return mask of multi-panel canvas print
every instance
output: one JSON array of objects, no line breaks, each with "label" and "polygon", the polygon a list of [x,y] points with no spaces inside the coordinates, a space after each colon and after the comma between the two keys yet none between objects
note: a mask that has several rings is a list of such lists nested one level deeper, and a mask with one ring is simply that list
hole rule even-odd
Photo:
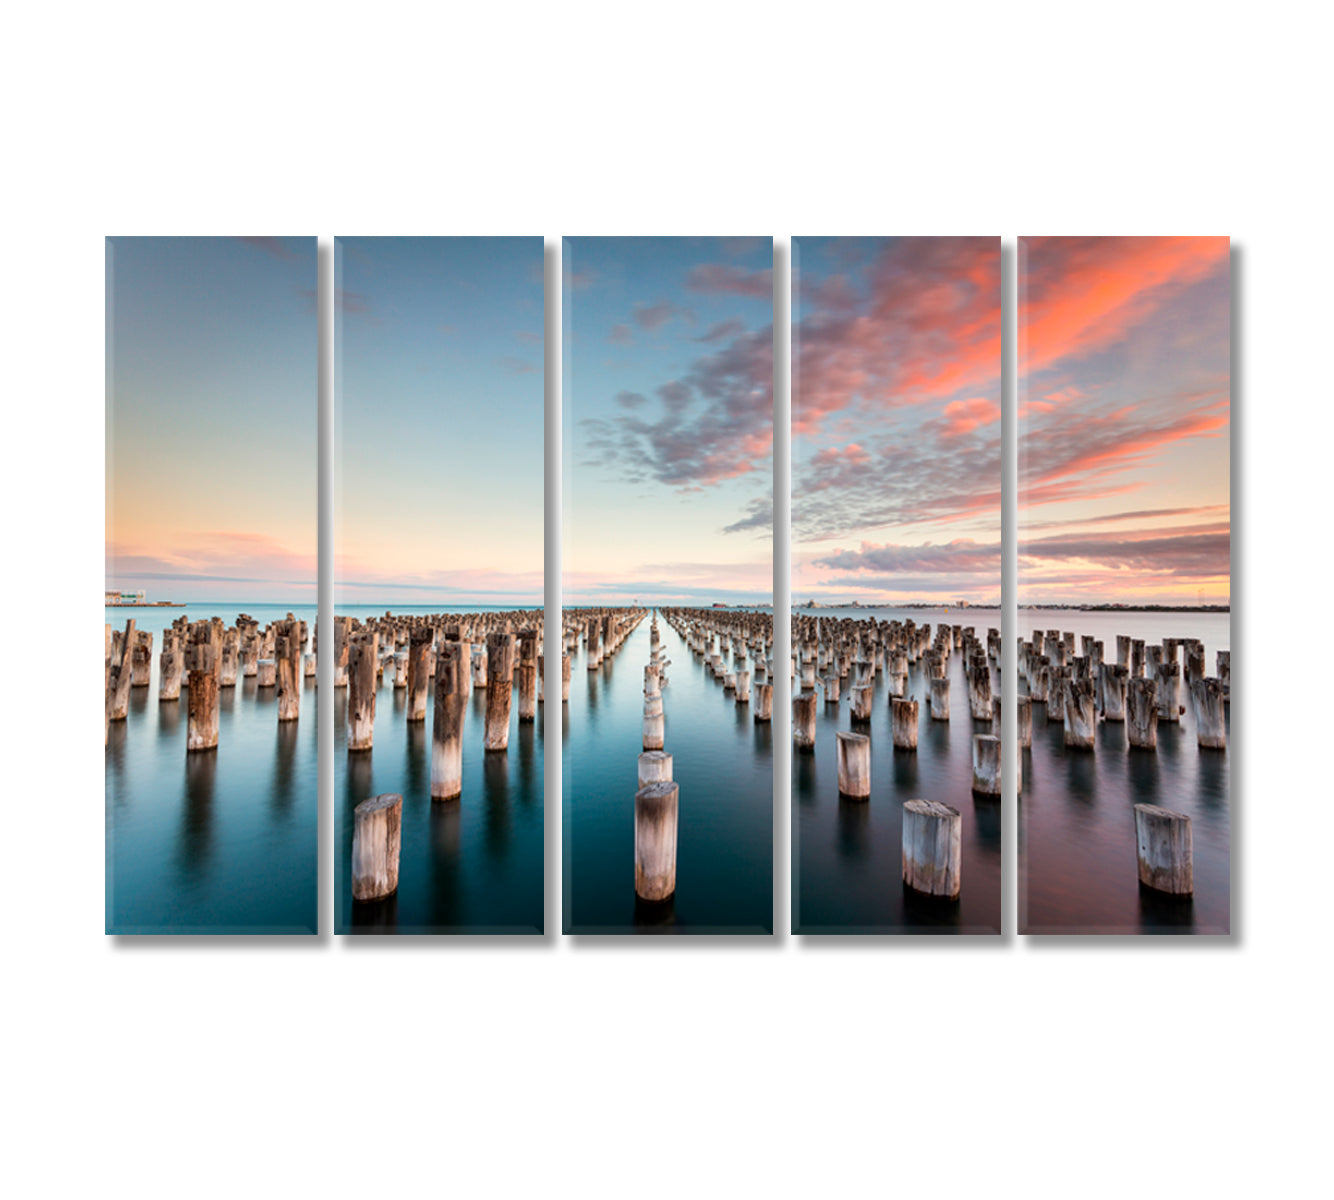
[{"label": "multi-panel canvas print", "polygon": [[1230,244],[1226,237],[1022,238],[1019,257],[1019,526],[1020,930],[1029,933],[1228,932],[1230,925]]},{"label": "multi-panel canvas print", "polygon": [[335,406],[337,425],[335,611],[328,650],[333,657],[336,931],[340,933],[541,933],[544,923],[543,595],[544,591],[544,251],[542,238],[347,238],[335,240]]},{"label": "multi-panel canvas print", "polygon": [[773,264],[770,238],[566,238],[563,247],[563,398],[562,685],[564,928],[569,933],[769,933],[773,927],[773,612],[772,608]]},{"label": "multi-panel canvas print", "polygon": [[793,928],[796,933],[1000,933],[1001,862],[1000,643],[1001,613],[1001,325],[1000,240],[994,237],[820,238],[793,238],[792,511],[792,640],[793,714]]},{"label": "multi-panel canvas print", "polygon": [[316,240],[312,238],[109,237],[106,242],[105,924],[108,934],[315,933],[317,924],[317,746],[313,646],[316,622],[317,432]]}]

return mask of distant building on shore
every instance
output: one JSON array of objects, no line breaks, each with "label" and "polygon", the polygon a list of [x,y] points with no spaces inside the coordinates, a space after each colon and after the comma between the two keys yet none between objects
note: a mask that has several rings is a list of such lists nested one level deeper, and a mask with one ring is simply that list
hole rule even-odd
[{"label": "distant building on shore", "polygon": [[105,605],[110,606],[122,604],[144,604],[146,600],[146,593],[143,589],[135,592],[117,591],[105,591]]}]

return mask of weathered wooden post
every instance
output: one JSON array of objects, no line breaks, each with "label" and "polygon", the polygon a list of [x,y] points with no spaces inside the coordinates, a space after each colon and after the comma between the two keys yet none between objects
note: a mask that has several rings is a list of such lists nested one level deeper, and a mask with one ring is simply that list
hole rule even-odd
[{"label": "weathered wooden post", "polygon": [[462,794],[462,757],[464,716],[469,692],[467,665],[463,658],[461,645],[457,642],[444,642],[439,652],[436,665],[430,777],[431,797],[436,800],[450,800]]},{"label": "weathered wooden post", "polygon": [[257,687],[263,689],[273,688],[276,684],[276,660],[271,658],[261,658],[256,661],[257,669]]},{"label": "weathered wooden post", "polygon": [[187,665],[189,669],[187,700],[187,752],[214,749],[218,745],[219,729],[219,687],[217,655],[218,649],[207,626],[197,625],[192,633],[192,641],[187,653]]},{"label": "weathered wooden post", "polygon": [[141,630],[134,635],[131,659],[131,687],[147,687],[151,681],[153,633]]},{"label": "weathered wooden post", "polygon": [[851,720],[862,723],[869,723],[872,718],[874,689],[868,684],[854,686],[850,692]]},{"label": "weathered wooden post", "polygon": [[1102,664],[1102,678],[1103,717],[1107,722],[1124,722],[1126,706],[1126,690],[1128,679],[1128,667],[1118,664]]},{"label": "weathered wooden post", "polygon": [[1156,700],[1156,682],[1140,677],[1131,677],[1128,682],[1127,711],[1126,725],[1129,744],[1132,748],[1155,750],[1158,718]]},{"label": "weathered wooden post", "polygon": [[1179,722],[1181,706],[1181,670],[1177,663],[1171,662],[1162,662],[1156,672],[1158,721]]},{"label": "weathered wooden post", "polygon": [[113,633],[112,638],[110,674],[106,697],[106,723],[109,730],[109,721],[126,720],[133,673],[133,648],[136,642],[135,619],[129,619],[122,635],[118,639]]},{"label": "weathered wooden post", "polygon": [[891,720],[893,745],[895,749],[916,751],[918,736],[918,722],[919,708],[917,699],[892,698],[891,703]]},{"label": "weathered wooden post", "polygon": [[1226,732],[1223,685],[1218,678],[1204,677],[1191,683],[1191,692],[1196,722],[1198,747],[1210,749],[1226,749]]},{"label": "weathered wooden post", "polygon": [[301,648],[299,624],[293,620],[282,624],[275,643],[275,651],[277,667],[277,717],[280,722],[299,719],[300,708],[301,674]]},{"label": "weathered wooden post", "polygon": [[181,690],[185,658],[180,633],[170,629],[164,631],[159,663],[159,700],[179,700]]},{"label": "weathered wooden post", "polygon": [[646,751],[663,749],[665,742],[665,717],[661,695],[645,698],[643,710],[642,741],[642,749]]},{"label": "weathered wooden post", "polygon": [[1225,702],[1230,699],[1230,650],[1217,650],[1216,655],[1216,667],[1217,677],[1222,685]]},{"label": "weathered wooden post", "polygon": [[235,687],[240,664],[240,643],[241,633],[239,629],[232,628],[224,631],[222,640],[219,673],[219,682],[221,687]]},{"label": "weathered wooden post", "polygon": [[1131,639],[1130,646],[1130,678],[1143,678],[1145,671],[1145,643],[1143,639]]},{"label": "weathered wooden post", "polygon": [[751,673],[748,669],[736,673],[735,701],[737,705],[749,705],[751,694]]},{"label": "weathered wooden post", "polygon": [[407,675],[406,718],[409,722],[424,721],[429,693],[430,659],[434,638],[434,630],[429,627],[418,627],[411,630],[409,640]]},{"label": "weathered wooden post", "polygon": [[904,803],[902,818],[902,872],[904,884],[915,891],[930,896],[954,899],[959,896],[961,885],[961,815],[957,809],[936,801],[916,799]]},{"label": "weathered wooden post", "polygon": [[641,752],[638,761],[638,784],[640,788],[653,783],[672,782],[672,754],[661,750]]},{"label": "weathered wooden post", "polygon": [[871,792],[871,738],[861,734],[839,731],[836,735],[836,752],[838,787],[840,794],[853,799],[869,799]]},{"label": "weathered wooden post", "polygon": [[1095,745],[1096,723],[1096,710],[1093,685],[1086,679],[1071,679],[1065,682],[1064,697],[1064,745],[1071,748],[1093,749]]},{"label": "weathered wooden post", "polygon": [[518,689],[519,697],[518,720],[522,722],[534,722],[536,713],[537,649],[537,635],[529,629],[519,633],[519,668]]},{"label": "weathered wooden post", "polygon": [[949,722],[950,718],[950,681],[948,677],[932,678],[930,682],[930,715],[933,720]]},{"label": "weathered wooden post", "polygon": [[563,652],[561,660],[561,697],[562,703],[567,703],[569,699],[572,665],[571,655]]},{"label": "weathered wooden post", "polygon": [[972,720],[990,720],[992,695],[990,669],[985,660],[968,668],[967,675]]},{"label": "weathered wooden post", "polygon": [[334,687],[348,687],[348,679],[350,656],[350,642],[352,631],[352,618],[335,616],[334,621]]},{"label": "weathered wooden post", "polygon": [[1134,813],[1139,880],[1145,887],[1175,895],[1191,895],[1193,891],[1193,848],[1190,816],[1153,805],[1135,804]]},{"label": "weathered wooden post", "polygon": [[793,697],[793,727],[794,747],[801,751],[814,751],[816,738],[817,702],[818,697],[816,691],[804,691]]},{"label": "weathered wooden post", "polygon": [[754,721],[758,723],[771,722],[772,718],[773,684],[769,683],[762,683],[755,686],[756,704],[754,714]]},{"label": "weathered wooden post", "polygon": [[[397,890],[401,841],[402,794],[385,793],[363,801],[354,808],[354,824],[351,862],[353,899],[360,902],[380,900],[393,894]],[[350,663],[350,671],[355,672],[355,666]]]},{"label": "weathered wooden post", "polygon": [[647,784],[639,788],[635,796],[635,891],[640,898],[647,901],[662,901],[674,894],[675,886],[679,789],[675,782],[660,781]]},{"label": "weathered wooden post", "polygon": [[484,748],[489,751],[507,751],[513,688],[514,656],[514,636],[505,632],[487,635],[487,682]]},{"label": "weathered wooden post", "polygon": [[348,751],[367,751],[373,749],[373,741],[377,687],[378,636],[374,633],[362,633],[349,640],[347,717],[348,721],[347,744]]},{"label": "weathered wooden post", "polygon": [[996,735],[974,734],[972,740],[972,789],[975,794],[991,797],[1001,796],[1001,739]]}]

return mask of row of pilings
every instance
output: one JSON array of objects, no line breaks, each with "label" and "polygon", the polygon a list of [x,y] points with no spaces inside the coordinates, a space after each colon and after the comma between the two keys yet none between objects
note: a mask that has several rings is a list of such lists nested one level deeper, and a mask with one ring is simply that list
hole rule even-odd
[{"label": "row of pilings", "polygon": [[[1018,640],[1018,670],[1028,694],[1020,697],[1020,746],[1030,747],[1035,706],[1045,722],[1063,724],[1064,747],[1075,752],[1095,752],[1099,722],[1124,727],[1128,753],[1157,752],[1159,723],[1179,723],[1189,704],[1199,749],[1207,753],[1227,750],[1227,709],[1230,699],[1230,650],[1216,650],[1215,675],[1206,675],[1206,649],[1200,639],[1167,637],[1154,644],[1126,635],[1116,635],[1115,662],[1107,659],[1103,640],[1053,628]],[[1193,847],[1190,815],[1159,806],[1136,803],[1133,812],[1139,881],[1155,891],[1182,896],[1193,895]]]},{"label": "row of pilings", "polygon": [[[278,722],[298,720],[302,677],[315,675],[315,653],[303,653],[309,640],[313,648],[314,638],[306,623],[288,613],[284,619],[264,625],[242,612],[230,626],[220,617],[194,621],[180,615],[162,635],[159,659],[158,703],[178,703],[185,692],[188,716],[187,753],[211,750],[218,746],[221,689],[234,687],[239,677],[256,679],[258,690],[276,690]],[[135,619],[129,619],[123,631],[105,625],[105,702],[104,743],[108,740],[111,722],[127,720],[131,690],[151,686],[154,633],[137,629]]]},{"label": "row of pilings", "polygon": [[[373,752],[378,691],[388,676],[395,690],[404,690],[407,721],[424,723],[429,703],[432,713],[430,792],[433,802],[457,802],[463,791],[463,731],[467,702],[474,689],[484,692],[483,749],[488,753],[506,754],[516,693],[519,722],[535,722],[538,704],[544,701],[543,613],[542,609],[493,612],[398,615],[391,612],[365,620],[335,615],[333,626],[333,680],[335,688],[347,688],[347,750],[350,757]],[[401,841],[402,795],[388,792],[360,802],[355,808],[351,862],[353,899],[362,902],[382,900],[397,890]],[[563,663],[562,699],[568,696],[569,659]]]},{"label": "row of pilings", "polygon": [[[845,693],[849,701],[851,730],[836,732],[836,760],[839,796],[848,802],[868,802],[872,796],[871,741],[876,680],[884,678],[893,753],[916,754],[921,713],[918,699],[911,695],[910,672],[916,670],[930,684],[929,719],[948,723],[961,704],[952,705],[950,663],[956,654],[961,660],[968,720],[989,722],[990,732],[972,736],[972,793],[981,800],[997,800],[1001,792],[1001,702],[993,687],[993,667],[998,673],[1001,645],[999,629],[988,629],[983,643],[973,626],[919,623],[917,621],[792,616],[793,742],[796,753],[814,753],[821,693],[826,709],[837,709]],[[929,896],[955,901],[961,893],[961,817],[960,810],[939,800],[911,798],[902,804],[902,878],[905,888]]]}]

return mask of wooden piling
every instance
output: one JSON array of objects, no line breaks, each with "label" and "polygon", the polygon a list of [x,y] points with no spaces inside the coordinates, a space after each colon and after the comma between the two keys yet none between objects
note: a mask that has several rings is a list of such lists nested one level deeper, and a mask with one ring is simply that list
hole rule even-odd
[{"label": "wooden piling", "polygon": [[192,633],[192,640],[187,653],[187,665],[189,672],[187,687],[187,752],[203,751],[217,748],[219,735],[219,707],[218,648],[206,626],[197,625]]},{"label": "wooden piling", "polygon": [[1191,683],[1191,693],[1196,723],[1198,747],[1205,749],[1226,749],[1226,729],[1223,684],[1218,678],[1204,677]]},{"label": "wooden piling", "polygon": [[[402,794],[385,793],[361,802],[354,809],[354,824],[351,861],[353,899],[359,902],[380,900],[393,894],[397,890],[401,842]],[[349,672],[355,672],[355,665],[349,662]]]},{"label": "wooden piling", "polygon": [[159,701],[177,701],[180,697],[185,664],[185,656],[180,633],[171,629],[164,631],[161,651],[159,659]]},{"label": "wooden piling", "polygon": [[444,642],[441,647],[436,665],[430,777],[431,797],[435,800],[450,800],[462,795],[462,754],[464,718],[469,690],[467,665],[463,659],[461,645],[457,642]]},{"label": "wooden piling", "polygon": [[1193,894],[1193,850],[1191,818],[1187,815],[1154,805],[1135,804],[1134,815],[1139,880],[1144,886],[1173,895],[1187,896]]},{"label": "wooden piling", "polygon": [[949,722],[950,718],[950,681],[948,677],[930,679],[930,715],[932,720]]},{"label": "wooden piling", "polygon": [[957,809],[937,801],[914,799],[904,803],[902,817],[902,874],[904,884],[916,892],[947,899],[958,898],[961,888],[961,815]]},{"label": "wooden piling", "polygon": [[661,750],[641,752],[638,759],[638,784],[640,788],[656,782],[672,782],[672,754]]},{"label": "wooden piling", "polygon": [[679,789],[675,782],[661,781],[644,785],[635,793],[635,891],[640,898],[647,901],[661,901],[671,897],[675,888]]},{"label": "wooden piling", "polygon": [[378,636],[373,633],[361,633],[349,639],[348,648],[347,748],[351,752],[367,751],[373,749],[373,742],[377,689]]},{"label": "wooden piling", "polygon": [[[434,631],[429,625],[411,629],[409,637],[407,676],[406,716],[408,722],[424,721],[429,697],[430,661],[434,638]],[[455,653],[456,667],[467,674],[469,665]],[[439,675],[437,667],[437,687]]]},{"label": "wooden piling", "polygon": [[869,799],[871,792],[871,745],[870,738],[862,734],[840,731],[836,735],[836,753],[838,788],[841,795],[851,799]]},{"label": "wooden piling", "polygon": [[975,794],[990,797],[999,797],[1001,793],[1001,739],[996,735],[974,734],[972,740],[972,789]]},{"label": "wooden piling", "polygon": [[793,728],[794,748],[800,751],[813,752],[815,748],[817,721],[817,693],[812,690],[802,692],[793,697]]},{"label": "wooden piling", "polygon": [[486,706],[484,748],[489,751],[507,751],[513,688],[514,658],[514,639],[511,633],[488,634],[486,650],[487,662]]},{"label": "wooden piling", "polygon": [[301,690],[301,639],[299,623],[294,620],[290,620],[280,625],[275,644],[277,683],[277,719],[281,722],[299,719]]},{"label": "wooden piling", "polygon": [[1096,725],[1096,711],[1093,685],[1087,679],[1071,679],[1065,682],[1064,695],[1064,743],[1067,748],[1093,749],[1095,745]]},{"label": "wooden piling", "polygon": [[756,701],[754,713],[754,722],[759,723],[771,722],[772,718],[773,684],[769,683],[756,684],[755,691]]},{"label": "wooden piling", "polygon": [[892,698],[891,703],[891,720],[893,745],[895,749],[915,751],[917,747],[919,706],[916,698]]},{"label": "wooden piling", "polygon": [[1126,714],[1126,725],[1129,745],[1133,748],[1155,750],[1158,719],[1155,682],[1141,677],[1130,677],[1128,683]]}]

